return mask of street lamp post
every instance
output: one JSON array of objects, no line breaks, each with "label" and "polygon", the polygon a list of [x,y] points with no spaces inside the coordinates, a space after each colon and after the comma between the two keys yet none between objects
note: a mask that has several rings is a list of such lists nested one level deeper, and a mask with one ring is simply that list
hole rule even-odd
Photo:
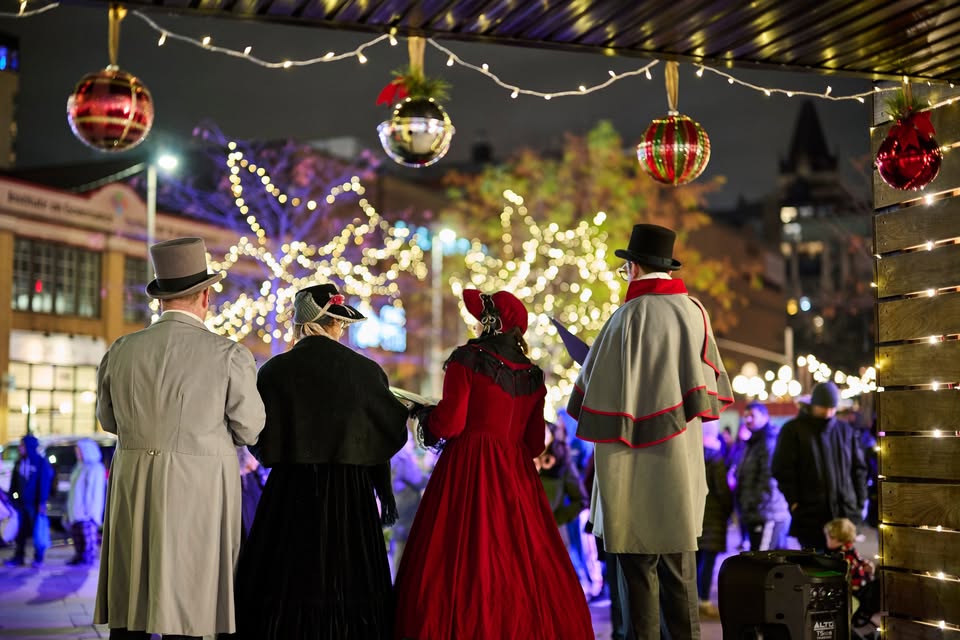
[{"label": "street lamp post", "polygon": [[146,220],[146,242],[147,252],[146,265],[148,281],[152,280],[153,272],[150,261],[149,252],[150,247],[155,243],[157,191],[157,170],[155,162],[149,162],[146,171],[147,183]]},{"label": "street lamp post", "polygon": [[453,243],[456,239],[456,232],[445,228],[434,231],[431,240],[431,324],[433,329],[430,343],[428,365],[429,394],[434,398],[440,398],[442,394],[442,361],[443,319],[443,258],[444,246]]},{"label": "street lamp post", "polygon": [[146,220],[146,239],[147,255],[146,264],[148,281],[152,280],[154,276],[149,257],[149,248],[155,243],[156,233],[157,193],[158,167],[166,172],[173,171],[177,166],[179,162],[176,156],[164,153],[147,163],[146,172],[147,183]]}]

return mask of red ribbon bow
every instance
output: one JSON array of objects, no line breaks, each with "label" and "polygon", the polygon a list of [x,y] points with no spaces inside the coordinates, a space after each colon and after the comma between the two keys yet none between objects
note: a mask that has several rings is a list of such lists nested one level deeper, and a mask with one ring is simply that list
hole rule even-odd
[{"label": "red ribbon bow", "polygon": [[891,129],[888,135],[897,139],[901,146],[906,147],[912,146],[919,147],[919,134],[927,138],[932,138],[935,134],[935,130],[930,120],[930,112],[915,112],[899,120]]},{"label": "red ribbon bow", "polygon": [[329,304],[334,305],[343,305],[345,301],[344,296],[340,294],[336,294],[331,296],[329,300]]},{"label": "red ribbon bow", "polygon": [[408,96],[408,92],[403,76],[396,76],[394,80],[384,87],[379,94],[376,103],[378,105],[385,104],[392,105],[402,100]]}]

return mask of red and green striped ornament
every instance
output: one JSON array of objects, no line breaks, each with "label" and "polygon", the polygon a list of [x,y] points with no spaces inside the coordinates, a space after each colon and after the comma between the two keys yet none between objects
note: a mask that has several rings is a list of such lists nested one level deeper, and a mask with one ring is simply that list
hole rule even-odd
[{"label": "red and green striped ornament", "polygon": [[710,160],[710,141],[705,131],[700,124],[677,111],[678,80],[678,63],[668,61],[665,66],[665,79],[668,99],[669,113],[667,117],[654,120],[645,131],[637,148],[638,160],[644,171],[658,182],[675,186],[689,183],[701,175]]},{"label": "red and green striped ornament", "polygon": [[118,4],[112,4],[109,9],[108,47],[110,64],[103,70],[85,75],[78,83],[67,101],[67,117],[69,126],[76,137],[86,145],[99,151],[120,152],[136,147],[149,135],[154,119],[154,104],[150,92],[140,80],[117,66],[120,23],[126,14],[126,9]]},{"label": "red and green striped ornament", "polygon": [[644,171],[655,180],[665,184],[680,185],[688,183],[700,176],[708,164],[710,157],[710,140],[701,125],[685,115],[672,114],[664,118],[654,120],[645,131],[637,148],[637,153],[640,164]]}]

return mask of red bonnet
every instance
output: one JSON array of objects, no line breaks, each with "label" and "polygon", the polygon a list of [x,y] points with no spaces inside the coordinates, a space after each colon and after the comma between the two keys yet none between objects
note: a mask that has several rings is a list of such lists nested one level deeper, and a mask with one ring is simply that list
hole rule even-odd
[{"label": "red bonnet", "polygon": [[[503,331],[505,332],[514,327],[518,327],[523,334],[528,326],[528,313],[523,303],[514,295],[505,291],[499,291],[491,295],[492,301],[500,316]],[[483,309],[483,302],[481,298],[481,292],[475,289],[465,289],[463,293],[463,299],[468,312],[478,320],[481,320]]]}]

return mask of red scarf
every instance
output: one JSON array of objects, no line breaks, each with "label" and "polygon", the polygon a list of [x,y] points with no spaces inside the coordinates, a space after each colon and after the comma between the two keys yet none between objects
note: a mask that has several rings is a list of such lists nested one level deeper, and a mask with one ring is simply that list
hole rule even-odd
[{"label": "red scarf", "polygon": [[645,279],[635,280],[629,283],[627,294],[624,302],[627,302],[642,295],[651,294],[658,295],[681,294],[687,294],[688,292],[682,280],[673,278],[669,279],[659,278],[647,278]]}]

